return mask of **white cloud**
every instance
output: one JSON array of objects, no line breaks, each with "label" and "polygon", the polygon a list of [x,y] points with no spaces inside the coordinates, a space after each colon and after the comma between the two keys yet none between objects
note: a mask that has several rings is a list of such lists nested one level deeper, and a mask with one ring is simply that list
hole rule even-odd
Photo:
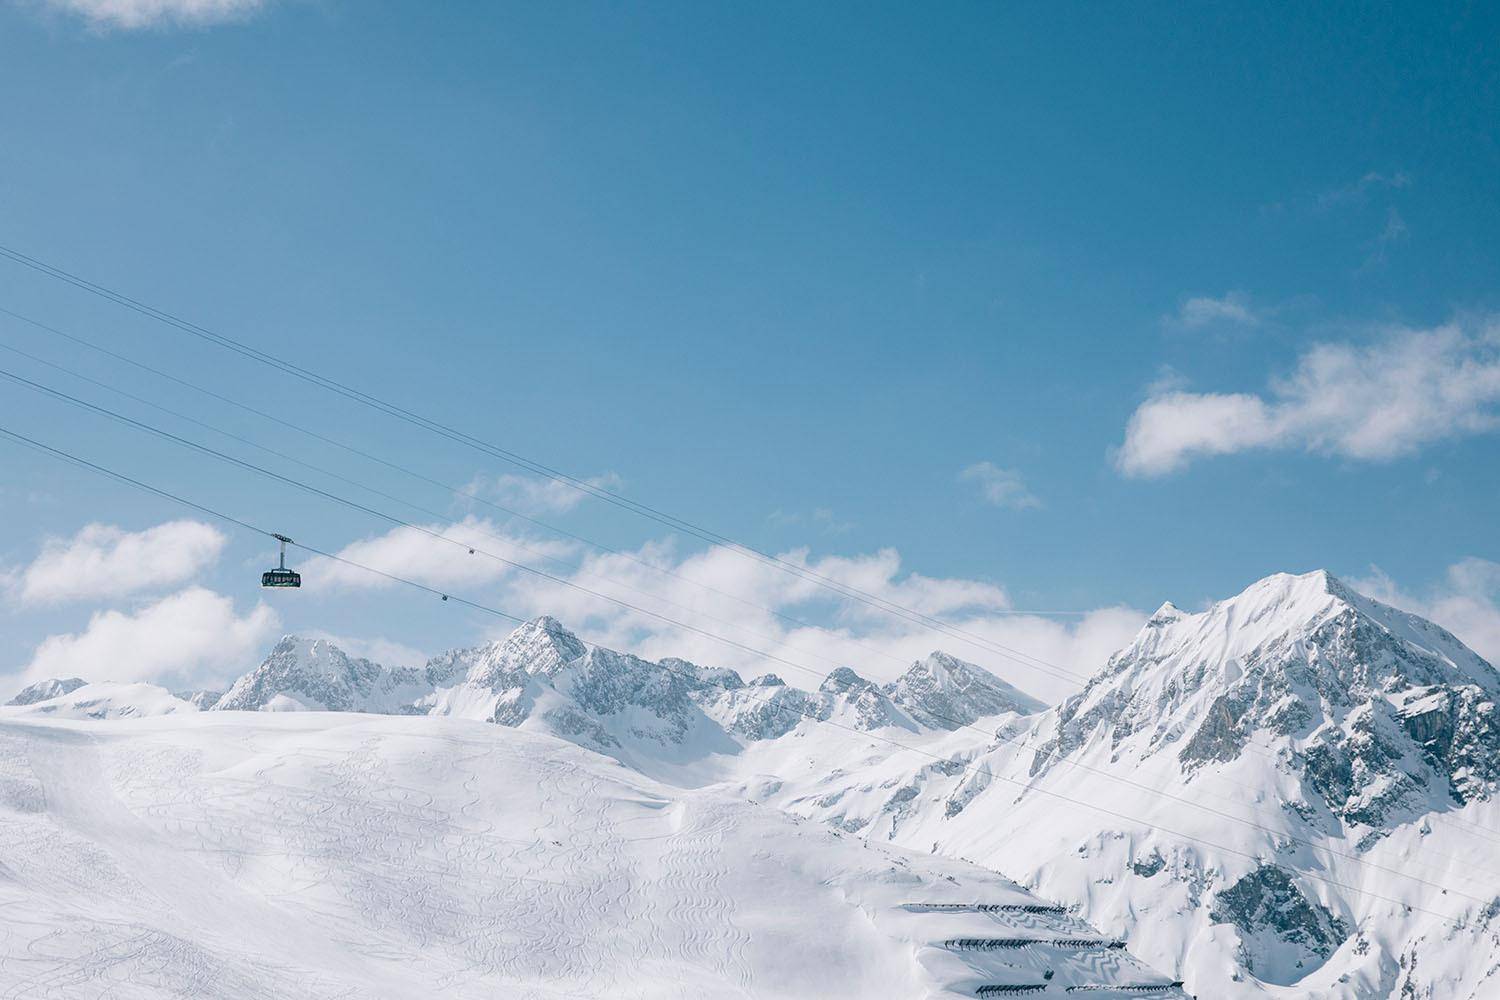
[{"label": "white cloud", "polygon": [[[906,571],[894,548],[853,555],[813,557],[806,548],[781,552],[779,558],[806,572],[802,577],[720,545],[683,554],[672,540],[651,542],[632,552],[587,552],[573,545],[514,538],[510,547],[477,536],[478,527],[498,534],[494,525],[472,520],[451,529],[431,529],[545,570],[566,583],[518,571],[413,530],[401,529],[348,545],[338,555],[524,617],[550,613],[588,640],[653,658],[678,656],[706,664],[733,667],[751,676],[772,670],[797,685],[817,685],[822,673],[846,664],[875,679],[889,680],[938,647],[987,667],[1041,698],[1054,698],[1078,688],[1078,680],[1026,661],[1028,653],[1076,674],[1088,675],[1138,630],[1146,615],[1129,609],[1108,608],[1063,621],[1012,612],[1012,602],[1004,587],[982,580],[930,577]],[[924,615],[942,618],[989,641],[1021,650],[1019,659],[970,638],[942,634],[919,621],[895,617],[866,602],[840,597],[808,577],[814,574]],[[314,560],[303,567],[304,581],[321,586],[389,586],[392,582],[327,560]],[[335,638],[340,645],[378,661],[416,662],[416,652]],[[549,563],[518,544],[564,556],[572,566]],[[496,636],[509,631],[509,625],[496,623]]]},{"label": "white cloud", "polygon": [[1368,577],[1350,581],[1356,589],[1376,599],[1424,617],[1444,627],[1492,664],[1500,666],[1500,563],[1471,557],[1450,566],[1442,583],[1419,595],[1404,591],[1386,574],[1375,566]]},{"label": "white cloud", "polygon": [[1152,394],[1132,415],[1114,461],[1121,472],[1133,476],[1156,476],[1179,469],[1196,457],[1268,448],[1292,448],[1362,460],[1385,460],[1412,453],[1433,441],[1492,430],[1500,425],[1500,324],[1487,320],[1452,324],[1428,330],[1396,329],[1369,346],[1338,343],[1316,345],[1303,354],[1291,376],[1273,380],[1266,395],[1203,393],[1167,390]]},{"label": "white cloud", "polygon": [[36,559],[21,572],[16,587],[21,601],[28,603],[53,603],[71,600],[116,598],[138,592],[166,589],[189,580],[216,561],[228,539],[212,525],[189,520],[168,522],[137,533],[102,524],[88,524],[70,539],[49,539]]},{"label": "white cloud", "polygon": [[246,19],[267,5],[267,0],[42,0],[48,7],[83,17],[96,27],[130,30],[173,24],[191,26],[200,26]]},{"label": "white cloud", "polygon": [[[492,479],[477,475],[466,488],[466,492],[480,496],[487,496],[505,506],[530,515],[569,512],[590,497],[586,491],[552,479],[512,474],[504,474]],[[616,473],[608,472],[581,481],[589,486],[616,492],[624,482]]]},{"label": "white cloud", "polygon": [[1027,487],[1021,474],[1014,470],[1004,469],[986,460],[966,467],[959,474],[960,481],[976,483],[985,502],[993,506],[1017,510],[1041,507],[1041,502]]},{"label": "white cloud", "polygon": [[[403,527],[347,545],[336,554],[340,559],[442,590],[491,584],[518,570],[493,556],[556,573],[559,568],[549,560],[565,559],[577,551],[576,544],[530,539],[506,533],[492,521],[471,517],[455,524]],[[395,581],[344,562],[317,556],[302,567],[304,582],[325,587],[384,588],[397,585]]]},{"label": "white cloud", "polygon": [[[867,603],[841,598],[813,582],[718,546],[679,557],[671,543],[652,543],[629,555],[591,555],[571,580],[606,596],[598,597],[533,578],[507,578],[499,603],[516,615],[552,614],[592,641],[651,657],[678,656],[704,664],[733,667],[748,676],[770,671],[799,686],[816,685],[822,673],[847,664],[877,681],[895,678],[915,660],[939,648],[987,667],[1038,697],[1054,699],[1081,686],[1077,680],[986,646],[986,642],[942,633],[922,623],[886,614]],[[984,581],[930,577],[903,572],[899,554],[888,549],[865,555],[812,558],[805,549],[779,555],[796,566],[925,615],[944,618],[962,630],[1056,664],[1068,672],[1087,676],[1139,629],[1144,613],[1111,607],[1065,622],[1039,616],[1002,614],[1012,607],[1005,589]],[[706,635],[665,622],[648,611],[702,630]],[[624,609],[609,599],[618,598],[643,610]],[[729,645],[713,636],[722,636],[750,649]]]},{"label": "white cloud", "polygon": [[38,646],[24,672],[26,683],[53,677],[79,676],[92,681],[149,681],[175,686],[221,682],[254,666],[266,641],[278,626],[278,616],[272,608],[260,603],[244,617],[236,615],[231,599],[196,586],[169,596],[132,613],[110,610],[95,613],[82,633],[49,636]]},{"label": "white cloud", "polygon": [[1178,325],[1193,329],[1217,323],[1247,325],[1256,325],[1261,319],[1252,308],[1247,297],[1243,293],[1230,291],[1221,297],[1199,296],[1188,298],[1181,305],[1175,320]]}]

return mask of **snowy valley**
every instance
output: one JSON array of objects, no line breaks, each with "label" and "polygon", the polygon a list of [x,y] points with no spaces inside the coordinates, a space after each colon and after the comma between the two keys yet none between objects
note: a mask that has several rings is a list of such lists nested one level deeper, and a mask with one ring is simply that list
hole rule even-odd
[{"label": "snowy valley", "polygon": [[1500,839],[1498,673],[1442,628],[1369,599],[1322,572],[1271,577],[1196,614],[1166,605],[1073,696],[1050,708],[980,667],[936,651],[884,686],[841,667],[814,690],[674,659],[655,663],[584,642],[552,618],[535,619],[498,641],[397,669],[349,656],[329,641],[288,637],[223,693],[55,678],[27,688],[2,712],[5,941],[0,981],[12,996],[161,996],[185,982],[190,996],[480,996],[956,997],[1026,995],[1375,998],[1500,996],[1500,867],[1490,860]]}]

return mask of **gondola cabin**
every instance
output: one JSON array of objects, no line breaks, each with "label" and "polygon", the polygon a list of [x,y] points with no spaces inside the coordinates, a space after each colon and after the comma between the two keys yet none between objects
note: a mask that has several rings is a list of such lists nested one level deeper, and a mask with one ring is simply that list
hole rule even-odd
[{"label": "gondola cabin", "polygon": [[286,545],[293,540],[280,534],[273,534],[280,544],[280,554],[279,567],[263,572],[261,584],[263,588],[301,588],[301,578],[299,573],[285,568],[285,557]]}]

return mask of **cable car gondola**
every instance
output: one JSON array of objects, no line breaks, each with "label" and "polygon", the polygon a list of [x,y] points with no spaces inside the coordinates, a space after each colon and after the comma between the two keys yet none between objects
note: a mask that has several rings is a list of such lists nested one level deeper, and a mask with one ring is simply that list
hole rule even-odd
[{"label": "cable car gondola", "polygon": [[261,585],[266,588],[283,587],[300,588],[301,582],[300,573],[285,568],[285,553],[287,544],[293,542],[289,537],[273,533],[273,537],[280,542],[280,563],[278,568],[263,572]]}]

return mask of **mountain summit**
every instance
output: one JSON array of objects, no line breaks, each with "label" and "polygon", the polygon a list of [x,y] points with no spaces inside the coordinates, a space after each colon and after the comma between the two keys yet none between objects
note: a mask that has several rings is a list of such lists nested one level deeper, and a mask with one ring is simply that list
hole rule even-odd
[{"label": "mountain summit", "polygon": [[1425,808],[1432,795],[1461,802],[1491,794],[1500,778],[1500,727],[1494,705],[1500,698],[1500,673],[1444,629],[1360,594],[1321,569],[1308,574],[1271,576],[1197,614],[1157,612],[1128,647],[1116,654],[1084,690],[1058,708],[1055,736],[1036,766],[1047,768],[1054,752],[1068,753],[1105,725],[1112,743],[1145,755],[1172,752],[1189,772],[1209,762],[1235,760],[1256,742],[1287,752],[1288,763],[1327,808],[1347,822],[1376,827],[1397,811]]}]

